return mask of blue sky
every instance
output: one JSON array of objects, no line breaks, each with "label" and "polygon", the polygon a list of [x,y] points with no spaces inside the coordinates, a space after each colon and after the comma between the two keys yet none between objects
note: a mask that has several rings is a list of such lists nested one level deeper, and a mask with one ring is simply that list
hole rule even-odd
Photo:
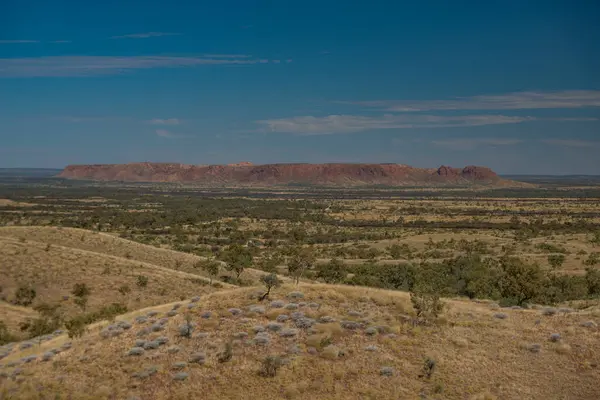
[{"label": "blue sky", "polygon": [[412,1],[175,1],[57,1],[7,0],[0,2],[0,167],[61,167],[72,163],[175,162],[199,164],[240,162],[397,162],[421,167],[487,165],[501,173],[564,174],[600,174],[600,3],[594,0]]}]

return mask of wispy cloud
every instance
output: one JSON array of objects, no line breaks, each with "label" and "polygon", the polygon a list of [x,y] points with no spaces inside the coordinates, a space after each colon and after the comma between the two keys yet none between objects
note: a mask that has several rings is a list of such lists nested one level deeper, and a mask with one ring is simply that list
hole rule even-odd
[{"label": "wispy cloud", "polygon": [[174,133],[168,130],[164,129],[157,129],[156,131],[155,129],[155,134],[160,137],[165,138],[173,139],[174,138],[189,138],[193,136],[191,135]]},{"label": "wispy cloud", "polygon": [[462,97],[444,100],[395,100],[373,101],[341,102],[383,109],[395,112],[413,112],[437,110],[505,110],[528,109],[556,109],[600,107],[600,91],[590,90],[571,90],[567,91],[543,92],[519,92],[497,95],[486,95],[467,97]]},{"label": "wispy cloud", "polygon": [[203,54],[202,57],[211,58],[236,58],[243,59],[252,57],[251,55],[237,54]]},{"label": "wispy cloud", "polygon": [[533,117],[521,117],[498,115],[476,115],[454,116],[420,115],[386,115],[374,117],[351,115],[330,115],[325,117],[304,116],[280,119],[274,119],[255,121],[268,131],[275,132],[308,135],[349,133],[369,130],[390,129],[433,128],[463,127],[502,124],[512,124],[535,120]]},{"label": "wispy cloud", "polygon": [[70,40],[56,40],[54,41],[50,41],[50,43],[56,43],[54,44],[65,43],[72,43],[72,41]]},{"label": "wispy cloud", "polygon": [[179,119],[175,118],[172,118],[168,119],[153,119],[147,122],[151,123],[149,124],[158,125],[178,125],[182,122]]},{"label": "wispy cloud", "polygon": [[110,37],[110,39],[140,39],[156,37],[169,36],[177,36],[182,34],[180,33],[158,32],[146,32],[144,33],[138,33],[130,34],[115,36]]},{"label": "wispy cloud", "polygon": [[176,136],[173,134],[169,131],[163,129],[159,129],[155,131],[155,132],[157,136],[167,138],[173,138]]},{"label": "wispy cloud", "polygon": [[52,119],[67,122],[74,123],[97,122],[124,121],[132,120],[130,118],[125,117],[105,116],[53,116]]},{"label": "wispy cloud", "polygon": [[0,44],[15,44],[34,43],[40,43],[40,41],[36,40],[0,40]]},{"label": "wispy cloud", "polygon": [[543,143],[556,146],[567,147],[585,148],[588,147],[600,147],[600,141],[576,140],[578,139],[548,139],[546,140],[542,140]]},{"label": "wispy cloud", "polygon": [[516,139],[490,138],[451,138],[453,139],[436,140],[432,140],[431,143],[437,146],[453,150],[472,150],[479,147],[486,146],[496,147],[501,146],[509,146],[518,144],[522,142],[522,140]]},{"label": "wispy cloud", "polygon": [[212,57],[198,56],[185,57],[163,56],[58,56],[19,58],[0,58],[0,78],[15,77],[52,77],[114,75],[140,69],[193,67],[205,65],[263,64],[268,63],[269,59],[257,59],[244,56],[237,58],[227,55],[223,56],[213,55]]}]

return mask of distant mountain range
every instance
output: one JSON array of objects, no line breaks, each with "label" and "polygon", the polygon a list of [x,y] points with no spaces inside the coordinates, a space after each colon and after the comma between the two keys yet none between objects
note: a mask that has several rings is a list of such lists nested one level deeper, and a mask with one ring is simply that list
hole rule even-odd
[{"label": "distant mountain range", "polygon": [[259,186],[269,186],[299,184],[333,186],[357,186],[376,185],[399,186],[460,186],[481,185],[499,187],[521,187],[532,185],[502,178],[489,168],[480,166],[469,166],[462,168],[455,168],[444,166],[437,168],[417,168],[401,164],[345,164],[341,163],[307,164],[296,163],[290,164],[274,164],[254,165],[248,162],[224,165],[192,165],[173,163],[145,163],[80,165],[69,165],[57,176],[62,178],[101,181],[146,182],[166,182],[193,183],[206,185]]}]

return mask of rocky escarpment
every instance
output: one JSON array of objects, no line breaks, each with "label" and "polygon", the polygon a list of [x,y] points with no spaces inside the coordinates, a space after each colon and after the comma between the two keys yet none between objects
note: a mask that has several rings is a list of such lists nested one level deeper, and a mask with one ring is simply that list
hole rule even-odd
[{"label": "rocky escarpment", "polygon": [[297,184],[355,186],[366,185],[413,186],[487,185],[492,186],[522,186],[520,182],[509,181],[501,178],[489,168],[478,166],[468,166],[462,169],[442,166],[437,169],[417,168],[400,164],[350,164],[338,163],[316,164],[274,164],[254,165],[248,162],[224,165],[191,165],[172,163],[148,163],[79,165],[69,165],[57,176],[70,179],[135,182],[174,182],[216,185],[264,186]]}]

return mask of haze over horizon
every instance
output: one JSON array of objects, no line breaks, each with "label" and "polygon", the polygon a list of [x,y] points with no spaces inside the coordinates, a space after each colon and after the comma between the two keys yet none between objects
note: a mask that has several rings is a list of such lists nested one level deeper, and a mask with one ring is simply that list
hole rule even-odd
[{"label": "haze over horizon", "polygon": [[330,1],[276,2],[239,2],[150,1],[138,4],[109,1],[98,4],[70,1],[47,2],[32,0],[0,5],[0,167],[61,168],[69,164],[123,163],[149,161],[193,164],[331,162],[401,163],[417,167],[484,165],[501,174],[600,174],[600,25],[600,3],[592,1],[521,2],[427,1],[417,3],[381,1],[341,3]]}]

